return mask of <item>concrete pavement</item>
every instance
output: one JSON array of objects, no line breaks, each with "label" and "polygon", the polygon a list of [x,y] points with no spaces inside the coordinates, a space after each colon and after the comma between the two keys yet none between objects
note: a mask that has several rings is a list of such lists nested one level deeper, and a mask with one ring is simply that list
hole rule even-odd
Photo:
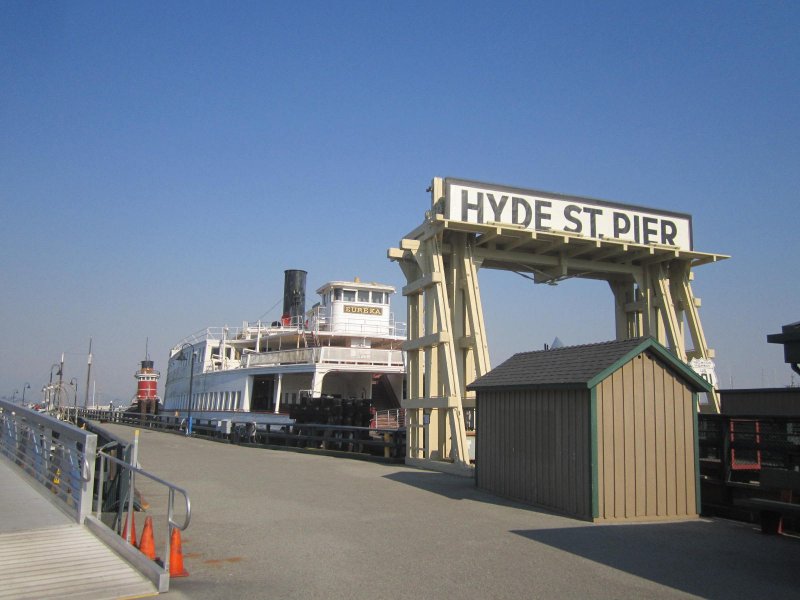
[{"label": "concrete pavement", "polygon": [[[800,539],[762,536],[755,526],[731,521],[702,519],[691,522],[600,526],[562,517],[504,500],[475,489],[472,480],[398,466],[272,450],[239,447],[143,429],[139,457],[145,469],[190,491],[193,519],[183,538],[184,562],[191,576],[172,580],[169,597],[206,599],[219,598],[633,598],[795,598],[799,590],[796,570],[800,562]],[[144,481],[137,484],[156,514],[162,497]],[[132,440],[133,428],[108,426],[116,434]]]}]

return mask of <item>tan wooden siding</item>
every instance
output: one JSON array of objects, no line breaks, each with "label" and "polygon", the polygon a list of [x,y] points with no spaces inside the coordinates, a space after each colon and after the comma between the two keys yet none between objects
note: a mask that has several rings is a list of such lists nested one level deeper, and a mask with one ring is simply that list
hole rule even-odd
[{"label": "tan wooden siding", "polygon": [[590,406],[588,390],[514,390],[510,391],[483,391],[478,394],[478,412],[480,423],[477,432],[476,480],[479,487],[505,497],[545,507],[585,519],[591,519],[591,487]]},{"label": "tan wooden siding", "polygon": [[694,412],[692,391],[660,362],[645,353],[627,363],[599,384],[596,389],[597,417],[598,520],[615,520],[688,517],[696,515]]}]

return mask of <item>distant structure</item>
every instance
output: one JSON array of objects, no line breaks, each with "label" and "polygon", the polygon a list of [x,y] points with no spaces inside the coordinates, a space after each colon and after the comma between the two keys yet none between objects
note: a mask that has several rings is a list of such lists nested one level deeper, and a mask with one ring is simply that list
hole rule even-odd
[{"label": "distant structure", "polygon": [[154,369],[154,361],[146,359],[141,362],[141,368],[134,374],[137,381],[137,391],[136,398],[139,408],[140,414],[157,414],[157,408],[159,399],[157,391],[157,387],[160,376],[160,372]]},{"label": "distant structure", "polygon": [[782,332],[778,334],[771,334],[767,336],[768,343],[778,343],[784,345],[784,359],[795,373],[800,374],[800,321],[794,323],[782,326]]}]

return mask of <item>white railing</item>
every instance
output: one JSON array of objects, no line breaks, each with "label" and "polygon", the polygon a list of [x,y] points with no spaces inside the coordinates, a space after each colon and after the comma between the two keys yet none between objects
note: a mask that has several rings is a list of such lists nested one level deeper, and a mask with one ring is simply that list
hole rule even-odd
[{"label": "white railing", "polygon": [[322,348],[306,348],[302,349],[283,350],[258,353],[247,353],[243,355],[241,362],[243,367],[269,366],[276,365],[303,364],[315,363],[319,362],[319,355]]},{"label": "white railing", "polygon": [[350,348],[324,347],[320,349],[323,351],[320,362],[326,363],[364,365],[389,366],[403,366],[403,354],[401,350],[372,349],[368,348]]},{"label": "white railing", "polygon": [[317,309],[316,313],[310,320],[303,316],[296,316],[284,322],[280,321],[266,322],[245,322],[242,327],[211,327],[203,329],[188,336],[171,348],[170,356],[177,354],[185,344],[194,345],[203,341],[242,340],[251,340],[261,336],[267,336],[290,332],[301,334],[305,332],[314,333],[333,333],[371,337],[389,336],[406,337],[407,327],[406,323],[394,320],[392,315],[388,324],[384,323],[356,322],[346,320],[334,323]]},{"label": "white railing", "polygon": [[263,366],[300,364],[327,364],[350,365],[365,365],[385,367],[400,367],[404,366],[402,350],[396,350],[358,348],[318,347],[311,348],[284,350],[259,353],[248,353],[244,355],[241,364],[245,368]]}]

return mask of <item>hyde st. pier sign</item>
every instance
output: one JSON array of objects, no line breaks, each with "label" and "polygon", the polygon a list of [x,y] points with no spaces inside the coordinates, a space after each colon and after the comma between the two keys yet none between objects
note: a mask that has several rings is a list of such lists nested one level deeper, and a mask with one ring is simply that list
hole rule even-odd
[{"label": "hyde st. pier sign", "polygon": [[682,250],[692,250],[692,227],[690,215],[598,200],[464,180],[446,178],[443,214],[447,220],[490,225],[508,225],[535,231],[563,232],[598,239],[610,239],[647,245],[672,246]]}]

